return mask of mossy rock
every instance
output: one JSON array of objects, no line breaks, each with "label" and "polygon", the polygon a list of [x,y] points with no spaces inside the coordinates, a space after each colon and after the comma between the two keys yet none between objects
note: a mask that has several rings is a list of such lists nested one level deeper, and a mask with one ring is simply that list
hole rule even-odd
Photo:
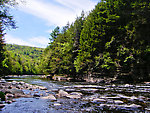
[{"label": "mossy rock", "polygon": [[4,93],[0,91],[0,95],[1,101],[5,101],[5,94]]}]

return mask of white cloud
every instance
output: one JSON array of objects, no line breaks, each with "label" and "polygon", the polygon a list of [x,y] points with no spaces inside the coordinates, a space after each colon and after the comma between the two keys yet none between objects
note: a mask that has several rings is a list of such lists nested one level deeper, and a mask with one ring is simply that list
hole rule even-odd
[{"label": "white cloud", "polygon": [[88,11],[92,9],[92,7],[93,9],[96,4],[97,3],[90,0],[55,0],[58,2],[61,4],[62,4],[67,7],[69,7],[69,8],[74,10],[75,11],[81,10],[79,11],[83,10]]},{"label": "white cloud", "polygon": [[47,38],[40,36],[31,38],[26,40],[27,41],[20,39],[22,38],[12,36],[10,35],[5,35],[5,39],[6,43],[11,44],[15,44],[27,46],[36,47],[40,47],[45,48],[48,44],[49,40]]},{"label": "white cloud", "polygon": [[[96,2],[92,2],[91,0],[54,0],[56,1],[55,5],[53,2],[47,2],[43,0],[26,0],[26,3],[24,4],[20,4],[20,10],[24,11],[25,12],[33,15],[39,18],[43,19],[47,21],[48,25],[55,25],[62,26],[66,25],[68,21],[71,22],[73,22],[75,20],[76,16],[80,14],[82,10],[90,10],[95,6]],[[58,3],[62,5],[61,6],[59,5],[58,4]],[[56,4],[57,2],[57,6]]]},{"label": "white cloud", "polygon": [[30,46],[34,46],[32,47],[36,46],[28,42],[23,40],[20,38],[9,35],[5,35],[5,39],[6,43],[13,44],[23,45]]},{"label": "white cloud", "polygon": [[[82,10],[87,11],[89,11],[93,9],[97,2],[95,2],[91,0],[23,0],[26,2],[24,3],[19,3],[18,10],[19,10],[28,14],[30,14],[41,19],[45,21],[47,25],[53,28],[53,26],[59,26],[61,27],[66,25],[68,23],[66,22],[72,23],[75,19],[78,15],[79,16]],[[36,36],[38,37],[33,36],[25,39],[26,40],[21,39],[21,37],[17,37],[9,35],[6,35],[6,41],[7,43],[23,45],[31,46],[35,47],[45,47],[48,45],[49,39],[42,36]],[[53,30],[49,29],[48,30],[44,32],[46,33],[49,32],[49,33]],[[16,0],[16,1],[20,2],[20,0]],[[24,36],[27,37],[29,36]],[[23,27],[22,25],[21,27]],[[37,32],[39,32],[38,30]],[[29,20],[30,22],[30,19]]]}]

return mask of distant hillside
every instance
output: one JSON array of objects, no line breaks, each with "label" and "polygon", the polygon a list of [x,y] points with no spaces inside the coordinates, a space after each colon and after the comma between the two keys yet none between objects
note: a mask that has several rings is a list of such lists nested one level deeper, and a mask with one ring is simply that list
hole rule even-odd
[{"label": "distant hillside", "polygon": [[9,66],[11,70],[11,74],[40,74],[40,72],[38,66],[40,63],[40,57],[42,54],[44,50],[44,48],[40,48],[34,47],[24,46],[12,44],[6,44],[6,50],[7,50],[9,54],[9,58],[10,64],[12,66]]},{"label": "distant hillside", "polygon": [[44,48],[40,48],[27,46],[24,46],[12,44],[7,44],[6,47],[7,50],[15,54],[15,56],[20,55],[20,56],[29,57],[33,59],[38,59],[41,55],[44,50]]}]

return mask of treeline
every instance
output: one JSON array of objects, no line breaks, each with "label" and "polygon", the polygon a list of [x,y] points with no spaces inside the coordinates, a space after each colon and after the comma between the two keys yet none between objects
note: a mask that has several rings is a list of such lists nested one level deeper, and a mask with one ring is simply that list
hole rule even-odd
[{"label": "treeline", "polygon": [[144,80],[150,80],[150,31],[150,4],[149,0],[101,0],[95,7],[86,17],[83,11],[81,16],[77,17],[74,23],[68,24],[61,29],[58,27],[55,28],[51,34],[51,40],[48,47],[44,50],[43,56],[41,60],[40,66],[43,72],[44,73],[67,74],[74,78],[81,78],[85,75],[91,75],[95,73],[100,73],[106,76],[110,77],[119,77],[124,75],[128,75],[131,80],[139,81]]},{"label": "treeline", "polygon": [[7,73],[12,74],[22,75],[23,74],[41,74],[38,67],[40,59],[40,57],[44,49],[43,48],[39,48],[26,46],[14,45],[10,44],[6,44],[7,56],[3,63],[3,66],[4,64],[6,68],[7,66]]},{"label": "treeline", "polygon": [[3,37],[4,37],[6,28],[10,27],[15,28],[13,17],[9,14],[8,6],[14,6],[16,0],[10,0],[6,1],[0,1],[0,6],[3,10],[0,10],[0,75],[13,74],[40,74],[42,73],[47,74],[51,73],[61,75],[61,74],[66,75],[65,74],[76,79],[82,79],[86,75],[91,75],[98,74],[100,78],[102,75],[106,77],[120,77],[126,76],[132,81],[149,81],[150,79],[150,25],[150,4],[149,0],[101,0],[87,16],[83,11],[81,14],[72,24],[68,24],[62,28],[56,27],[51,34],[49,45],[44,51],[44,53],[42,49],[36,48],[23,47],[15,45],[5,45]]},{"label": "treeline", "polygon": [[41,73],[40,73],[40,69],[38,68],[39,66],[40,61],[40,57],[44,49],[42,48],[31,47],[18,45],[6,44],[5,49],[4,47],[4,52],[3,52],[5,56],[2,62],[2,65],[0,74],[3,75],[25,75],[25,74],[29,75],[38,74],[43,74]]}]

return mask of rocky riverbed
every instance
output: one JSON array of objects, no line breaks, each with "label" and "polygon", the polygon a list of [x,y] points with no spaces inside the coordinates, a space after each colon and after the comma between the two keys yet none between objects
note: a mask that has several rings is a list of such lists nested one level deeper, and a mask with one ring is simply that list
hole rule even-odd
[{"label": "rocky riverbed", "polygon": [[5,100],[1,100],[0,103],[0,108],[2,113],[13,113],[18,112],[15,110],[22,110],[22,112],[26,112],[31,113],[35,112],[39,113],[41,112],[45,112],[52,113],[50,112],[61,113],[65,112],[70,113],[75,113],[98,112],[124,112],[122,113],[129,112],[133,112],[137,113],[140,112],[144,112],[149,113],[150,111],[150,83],[146,83],[133,85],[127,84],[113,84],[107,85],[103,84],[95,85],[90,85],[86,83],[76,83],[64,82],[60,84],[56,82],[48,81],[34,80],[33,78],[32,83],[40,84],[38,85],[32,85],[28,83],[18,80],[20,81],[15,81],[7,82],[3,79],[1,80],[0,81],[0,91],[4,93],[5,93]]}]

